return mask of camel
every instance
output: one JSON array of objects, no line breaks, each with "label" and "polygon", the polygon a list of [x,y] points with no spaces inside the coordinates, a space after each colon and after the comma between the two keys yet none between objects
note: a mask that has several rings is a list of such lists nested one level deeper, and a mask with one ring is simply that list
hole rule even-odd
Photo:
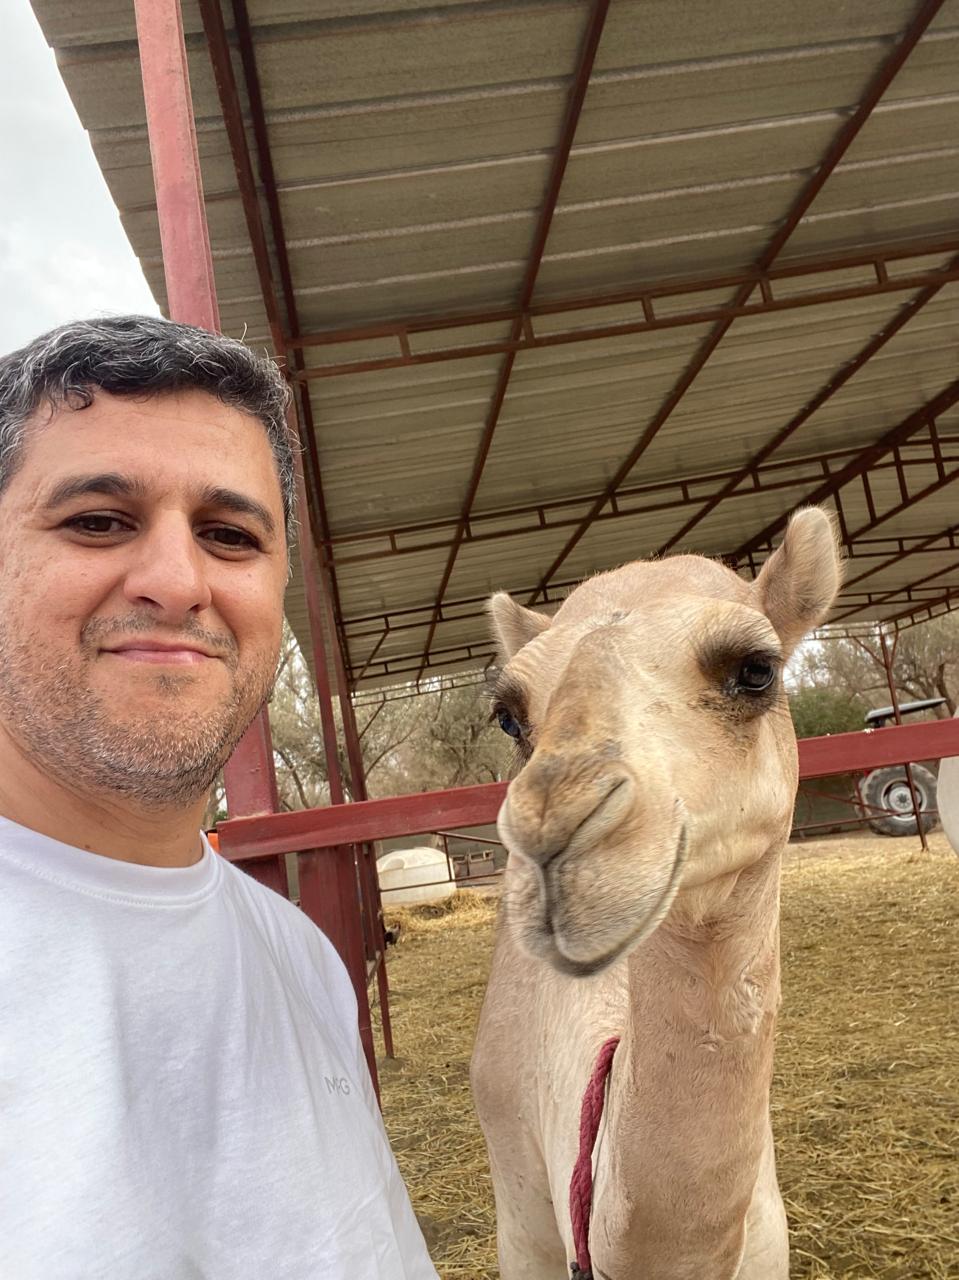
[{"label": "camel", "polygon": [[551,619],[497,593],[489,606],[502,664],[494,689],[494,715],[516,741],[522,763],[511,782],[497,824],[509,856],[491,971],[471,1067],[474,1100],[488,1147],[495,1191],[501,1280],[556,1280],[580,1274],[567,1202],[578,1147],[581,1102],[601,1045],[618,1036],[593,1165],[594,1179],[589,1245],[594,1280],[787,1280],[787,1223],[777,1183],[769,1111],[774,1028],[779,1000],[779,880],[798,779],[797,748],[782,683],[783,664],[804,635],[823,620],[838,591],[841,568],[831,521],[821,509],[807,508],[793,515],[782,544],[751,583],[716,561],[688,555],[628,564],[580,583]]}]

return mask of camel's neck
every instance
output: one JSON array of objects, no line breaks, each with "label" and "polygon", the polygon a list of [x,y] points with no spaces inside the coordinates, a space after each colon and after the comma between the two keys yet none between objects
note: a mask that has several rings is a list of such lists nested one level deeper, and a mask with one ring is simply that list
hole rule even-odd
[{"label": "camel's neck", "polygon": [[768,1139],[768,1097],[772,1068],[774,1023],[779,996],[778,928],[780,852],[776,850],[729,882],[681,894],[665,922],[629,959],[629,1020],[614,1063],[604,1156],[606,1184],[598,1229],[610,1249],[601,1272],[619,1280],[625,1257],[638,1277],[734,1276],[742,1244],[744,1221]]}]

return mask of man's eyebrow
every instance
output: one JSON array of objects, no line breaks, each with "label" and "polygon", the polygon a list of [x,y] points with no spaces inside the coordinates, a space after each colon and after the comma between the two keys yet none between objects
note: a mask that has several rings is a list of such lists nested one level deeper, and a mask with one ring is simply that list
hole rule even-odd
[{"label": "man's eyebrow", "polygon": [[66,478],[53,487],[46,500],[46,506],[55,507],[76,497],[91,494],[101,494],[130,497],[138,497],[143,495],[144,487],[140,482],[117,473],[100,473]]},{"label": "man's eyebrow", "polygon": [[264,505],[248,496],[231,489],[220,487],[210,487],[203,490],[201,499],[205,505],[221,508],[236,514],[247,515],[259,521],[270,536],[276,535],[276,523],[272,515]]}]

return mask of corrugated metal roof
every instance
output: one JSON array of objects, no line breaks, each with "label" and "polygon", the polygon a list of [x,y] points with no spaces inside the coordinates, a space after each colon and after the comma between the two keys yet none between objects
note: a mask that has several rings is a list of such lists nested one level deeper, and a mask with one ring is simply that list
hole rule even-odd
[{"label": "corrugated metal roof", "polygon": [[[578,0],[247,0],[251,38],[300,328],[286,337],[326,337],[303,348],[309,388],[347,656],[354,678],[377,683],[480,663],[489,652],[481,601],[494,588],[552,600],[579,576],[670,546],[762,560],[756,537],[955,382],[959,284],[933,280],[959,253],[959,0],[942,3],[774,259],[792,275],[748,284],[820,166],[927,5],[891,0],[862,5],[776,0],[613,0],[603,29],[525,318],[516,314],[593,7]],[[826,499],[839,507],[851,545],[851,583],[834,616],[859,621],[948,606],[959,582],[952,525],[959,519],[949,477],[959,466],[959,391],[929,427],[922,422]],[[131,0],[33,0],[139,257],[160,303],[165,295]],[[223,328],[259,346],[270,344],[265,308],[197,0],[182,5]],[[252,153],[256,153],[248,85],[227,5],[224,10]],[[303,582],[293,580],[287,610],[301,640],[307,635]],[[690,379],[733,302],[756,313],[734,317],[700,370]],[[832,292],[836,298],[776,311],[770,302]],[[903,256],[849,265],[843,256],[882,250]],[[490,417],[506,361],[512,361],[500,412]],[[640,298],[665,281],[689,291]],[[586,339],[587,329],[648,326]],[[460,315],[469,323],[440,329],[429,322]],[[879,292],[914,278],[933,283]],[[714,501],[740,472],[738,489]]]}]

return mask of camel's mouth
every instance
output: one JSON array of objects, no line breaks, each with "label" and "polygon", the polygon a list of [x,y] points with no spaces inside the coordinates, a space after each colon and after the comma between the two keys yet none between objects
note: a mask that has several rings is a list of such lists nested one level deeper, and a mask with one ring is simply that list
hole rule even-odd
[{"label": "camel's mouth", "polygon": [[679,833],[672,865],[666,882],[651,904],[646,904],[640,917],[616,944],[587,959],[569,955],[564,948],[563,930],[557,929],[556,918],[562,914],[560,904],[563,891],[557,882],[557,873],[547,866],[540,880],[539,918],[527,932],[532,949],[559,971],[576,977],[586,977],[599,973],[636,946],[658,926],[667,913],[679,888],[687,858],[688,843],[685,823]]}]

